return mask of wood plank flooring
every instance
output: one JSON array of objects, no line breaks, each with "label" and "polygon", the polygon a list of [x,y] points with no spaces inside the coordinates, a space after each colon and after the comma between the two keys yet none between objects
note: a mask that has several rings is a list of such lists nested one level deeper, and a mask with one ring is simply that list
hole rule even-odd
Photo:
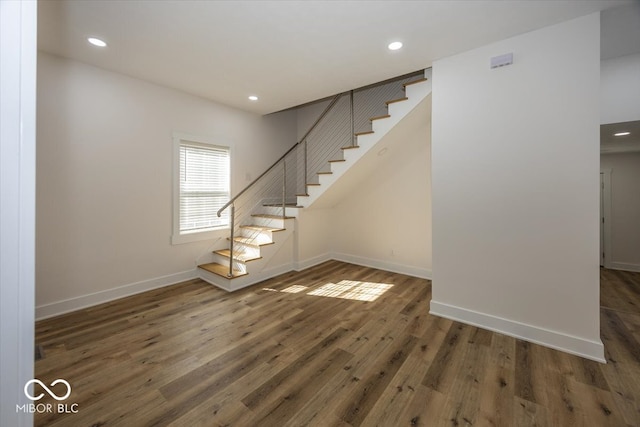
[{"label": "wood plank flooring", "polygon": [[[36,323],[37,342],[43,346],[45,357],[36,362],[36,376],[46,384],[63,377],[73,386],[66,404],[77,403],[77,413],[42,413],[35,416],[36,426],[323,426],[640,426],[640,274],[601,269],[601,329],[608,363],[604,365],[428,314],[432,284],[425,280],[334,261],[297,273],[289,273],[230,295],[197,279]],[[39,402],[57,404],[48,394]],[[386,290],[380,284],[393,285]]]}]

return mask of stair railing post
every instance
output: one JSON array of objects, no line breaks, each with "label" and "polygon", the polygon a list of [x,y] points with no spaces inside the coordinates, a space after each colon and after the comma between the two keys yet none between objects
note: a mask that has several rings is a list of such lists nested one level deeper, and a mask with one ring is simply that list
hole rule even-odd
[{"label": "stair railing post", "polygon": [[234,248],[234,237],[235,215],[235,206],[233,203],[230,207],[230,247],[229,268],[228,277],[231,278],[233,277],[233,270]]},{"label": "stair railing post", "polygon": [[282,218],[284,219],[286,216],[286,159],[284,159],[283,162],[283,172],[282,193]]},{"label": "stair railing post", "polygon": [[352,146],[355,146],[355,134],[354,113],[354,92],[352,89],[350,92],[350,106],[351,126],[351,142]]},{"label": "stair railing post", "polygon": [[307,156],[307,139],[305,139],[304,142],[304,180],[303,185],[304,183],[304,190],[306,194],[307,176],[307,169],[308,165]]}]

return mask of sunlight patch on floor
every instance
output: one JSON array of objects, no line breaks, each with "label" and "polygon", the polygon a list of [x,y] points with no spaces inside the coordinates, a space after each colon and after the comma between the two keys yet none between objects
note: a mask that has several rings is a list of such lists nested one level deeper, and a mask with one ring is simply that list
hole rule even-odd
[{"label": "sunlight patch on floor", "polygon": [[[338,283],[328,283],[306,294],[308,295],[346,299],[361,301],[374,301],[394,285],[390,284],[347,280],[343,280]],[[300,285],[292,285],[284,289],[278,290],[271,288],[263,288],[264,291],[288,293],[299,293],[307,290],[308,287]]]},{"label": "sunlight patch on floor", "polygon": [[363,301],[374,301],[394,285],[389,284],[343,280],[336,284],[334,283],[328,283],[313,291],[308,293],[308,295],[320,296],[354,300]]},{"label": "sunlight patch on floor", "polygon": [[280,291],[280,292],[291,293],[298,293],[306,290],[308,287],[300,285],[292,285]]}]

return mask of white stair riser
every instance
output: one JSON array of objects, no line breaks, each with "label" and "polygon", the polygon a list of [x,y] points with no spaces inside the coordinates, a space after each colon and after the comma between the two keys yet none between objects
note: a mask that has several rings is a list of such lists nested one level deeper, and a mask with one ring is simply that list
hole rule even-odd
[{"label": "white stair riser", "polygon": [[367,148],[371,146],[377,141],[377,137],[373,134],[367,134],[363,135],[359,135],[357,138],[357,145],[363,148]]},{"label": "white stair riser", "polygon": [[241,252],[246,254],[247,256],[252,257],[259,257],[261,256],[261,252],[259,247],[248,245],[238,242],[234,242],[234,252]]},{"label": "white stair riser", "polygon": [[[257,213],[282,216],[282,207],[264,206],[260,210],[260,212],[254,212]],[[285,210],[286,216],[293,217],[297,217],[298,215],[299,209],[294,207],[286,207]],[[292,203],[296,201],[294,200]]]},{"label": "white stair riser", "polygon": [[271,231],[264,231],[252,229],[244,228],[240,228],[239,234],[243,237],[249,238],[253,240],[259,244],[273,243],[273,236]]},{"label": "white stair riser", "polygon": [[[229,258],[221,255],[219,254],[214,254],[214,262],[226,266],[228,266],[229,262]],[[244,273],[246,273],[247,269],[247,267],[245,263],[237,260],[234,260],[233,266],[234,270],[238,270]]]},{"label": "white stair riser", "polygon": [[253,216],[252,221],[255,225],[264,226],[281,229],[282,228],[286,228],[285,225],[285,220],[281,219],[270,218],[258,217],[254,217]]},{"label": "white stair riser", "polygon": [[405,92],[406,96],[411,100],[416,98],[420,99],[424,98],[427,94],[431,92],[432,86],[430,74],[431,70],[427,70],[429,75],[427,78],[430,80],[421,83],[407,86]]},{"label": "white stair riser", "polygon": [[308,187],[307,188],[307,194],[311,197],[309,198],[314,199],[320,195],[324,190],[323,186],[310,186]]}]

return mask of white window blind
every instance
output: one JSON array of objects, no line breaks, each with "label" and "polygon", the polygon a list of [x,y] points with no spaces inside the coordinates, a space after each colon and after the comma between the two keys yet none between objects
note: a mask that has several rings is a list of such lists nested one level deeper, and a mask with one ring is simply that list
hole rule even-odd
[{"label": "white window blind", "polygon": [[229,223],[228,210],[225,211],[221,217],[217,217],[217,212],[230,198],[230,154],[228,148],[196,143],[181,141],[179,148],[180,155],[179,164],[180,185],[179,206],[179,233],[189,233],[219,227],[227,226]]}]

